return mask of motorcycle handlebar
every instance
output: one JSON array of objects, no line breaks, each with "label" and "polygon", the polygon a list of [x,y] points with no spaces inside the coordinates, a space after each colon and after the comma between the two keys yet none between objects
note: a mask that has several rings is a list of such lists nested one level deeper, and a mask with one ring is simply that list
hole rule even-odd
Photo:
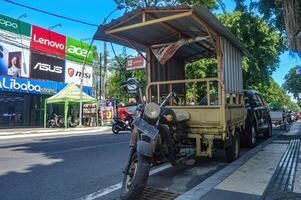
[{"label": "motorcycle handlebar", "polygon": [[174,92],[170,92],[168,95],[160,105],[160,107],[164,106],[169,99],[173,97],[177,97],[177,94]]}]

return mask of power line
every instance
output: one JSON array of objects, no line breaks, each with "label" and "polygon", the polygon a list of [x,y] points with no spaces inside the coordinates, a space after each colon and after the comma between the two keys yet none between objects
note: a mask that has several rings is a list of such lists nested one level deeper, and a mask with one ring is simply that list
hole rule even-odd
[{"label": "power line", "polygon": [[96,24],[95,24],[79,20],[64,16],[54,13],[53,13],[46,11],[36,8],[30,6],[15,2],[11,0],[3,0],[5,1],[12,4],[22,7],[33,10],[39,12],[53,16],[60,18],[61,18],[75,22],[80,23],[86,25],[97,27],[100,25]]}]

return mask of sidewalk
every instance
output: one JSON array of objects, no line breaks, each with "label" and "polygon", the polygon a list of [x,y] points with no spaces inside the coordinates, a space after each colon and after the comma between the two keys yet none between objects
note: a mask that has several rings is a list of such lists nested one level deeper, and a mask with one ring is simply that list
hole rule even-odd
[{"label": "sidewalk", "polygon": [[3,139],[21,138],[30,137],[50,136],[53,135],[66,135],[77,134],[90,133],[107,132],[111,132],[111,127],[109,126],[104,126],[102,127],[96,127],[76,128],[30,128],[10,129],[0,129],[0,140]]},{"label": "sidewalk", "polygon": [[182,200],[186,199],[195,200],[252,200],[269,199],[267,200],[278,199],[301,199],[301,152],[300,148],[301,130],[301,122],[297,122],[291,126],[290,131],[279,136],[274,136],[245,154],[238,160],[232,163],[228,166],[192,189],[178,197],[177,200]]}]

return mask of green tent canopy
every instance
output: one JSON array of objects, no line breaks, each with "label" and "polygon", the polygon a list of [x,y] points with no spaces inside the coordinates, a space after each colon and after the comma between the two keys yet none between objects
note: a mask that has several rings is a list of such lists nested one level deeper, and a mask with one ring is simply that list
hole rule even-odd
[{"label": "green tent canopy", "polygon": [[[71,104],[80,103],[80,94],[81,90],[73,83],[69,83],[65,88],[55,95],[45,100],[44,125],[44,127],[46,127],[47,109],[47,105],[50,104],[64,104],[64,116],[65,128],[67,128],[68,124],[68,120],[67,122],[68,117],[68,113],[69,105]],[[96,109],[97,117],[98,119],[98,107],[97,100],[83,92],[82,95],[82,102],[85,104],[96,104]]]}]

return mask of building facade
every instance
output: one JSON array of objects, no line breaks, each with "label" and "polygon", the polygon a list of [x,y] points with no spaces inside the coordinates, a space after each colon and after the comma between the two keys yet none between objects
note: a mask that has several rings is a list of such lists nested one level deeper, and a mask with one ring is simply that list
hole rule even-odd
[{"label": "building facade", "polygon": [[[85,43],[46,29],[2,15],[0,15],[0,128],[15,127],[38,127],[43,125],[44,107],[44,103],[45,99],[55,94],[65,87],[69,83],[80,84],[81,70],[83,61],[88,52],[87,50],[89,45]],[[94,52],[92,48],[87,57],[87,61],[88,65],[85,67],[83,85],[84,83],[84,90],[87,94],[92,95],[93,72],[92,65]]]}]

